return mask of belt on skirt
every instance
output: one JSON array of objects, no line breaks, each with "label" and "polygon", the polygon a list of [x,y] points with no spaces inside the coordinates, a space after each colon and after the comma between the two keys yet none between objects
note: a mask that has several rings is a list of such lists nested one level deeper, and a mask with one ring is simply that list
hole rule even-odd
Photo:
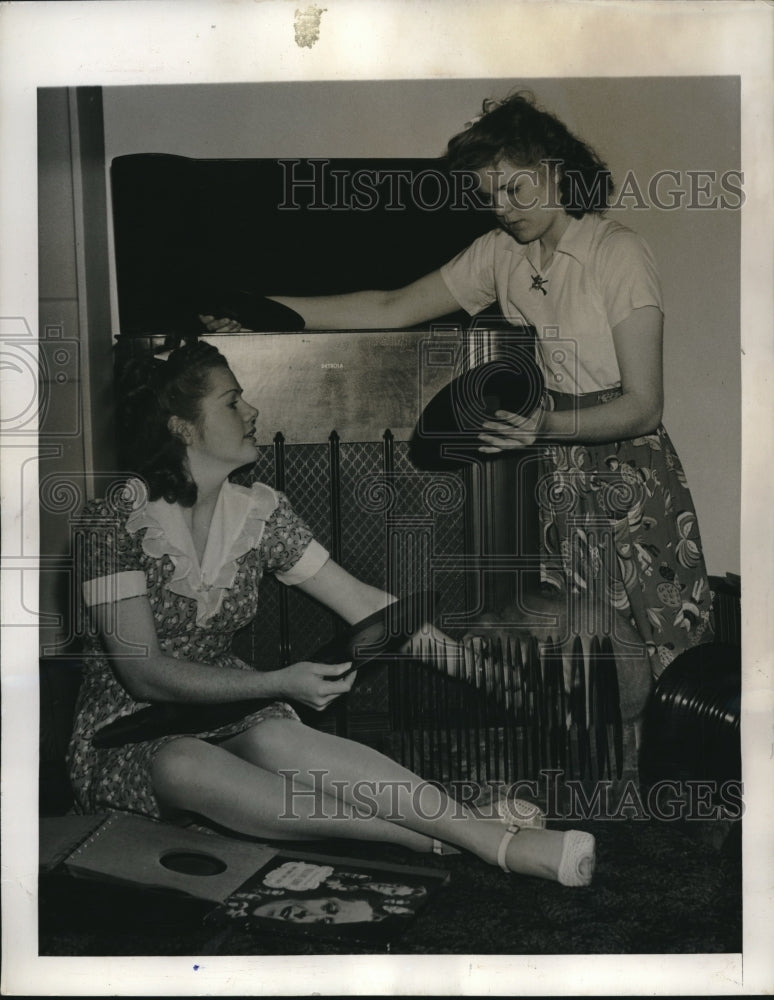
[{"label": "belt on skirt", "polygon": [[548,389],[544,390],[543,397],[543,406],[550,411],[565,411],[586,408],[607,403],[624,395],[620,386],[613,388],[586,393],[574,394],[563,393]]}]

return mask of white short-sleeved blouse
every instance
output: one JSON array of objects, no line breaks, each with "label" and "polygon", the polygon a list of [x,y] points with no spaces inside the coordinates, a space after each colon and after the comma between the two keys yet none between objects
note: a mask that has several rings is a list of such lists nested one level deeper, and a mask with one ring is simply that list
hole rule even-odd
[{"label": "white short-sleeved blouse", "polygon": [[[462,307],[473,315],[497,300],[505,317],[515,323],[527,322],[537,329],[547,389],[576,394],[620,387],[621,379],[611,330],[636,308],[653,305],[663,310],[660,280],[651,250],[641,237],[623,225],[592,213],[580,219],[571,218],[548,268],[541,272],[539,241],[521,246],[503,229],[495,229],[481,237],[441,268],[442,279]],[[535,274],[545,279],[544,292],[533,285]]]}]

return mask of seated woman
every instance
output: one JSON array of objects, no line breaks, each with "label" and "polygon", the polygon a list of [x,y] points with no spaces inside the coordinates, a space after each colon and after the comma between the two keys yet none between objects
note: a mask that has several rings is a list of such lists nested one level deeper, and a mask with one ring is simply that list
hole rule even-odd
[{"label": "seated woman", "polygon": [[[392,597],[355,579],[329,557],[281,494],[258,482],[249,489],[229,482],[229,474],[256,458],[255,428],[258,411],[247,402],[223,355],[201,341],[174,349],[165,362],[152,358],[131,364],[120,387],[119,428],[127,467],[138,475],[113,497],[89,503],[90,526],[82,570],[84,601],[92,611],[94,628],[86,644],[84,678],[67,762],[80,811],[127,810],[162,819],[193,813],[242,834],[271,839],[353,838],[398,844],[422,852],[453,844],[507,870],[581,886],[591,882],[595,842],[588,833],[548,831],[540,815],[531,828],[520,828],[504,809],[491,818],[477,815],[388,758],[368,748],[303,725],[288,700],[321,710],[350,689],[355,678],[347,663],[334,666],[303,662],[265,673],[239,660],[231,651],[232,636],[255,616],[262,573],[270,571],[354,623],[391,603]],[[92,737],[101,727],[150,703],[222,704],[264,698],[268,705],[237,721],[210,731],[171,735],[112,748],[96,748]],[[370,816],[355,808],[365,781],[375,808]],[[292,772],[294,790],[308,790],[289,799],[286,772]]]}]

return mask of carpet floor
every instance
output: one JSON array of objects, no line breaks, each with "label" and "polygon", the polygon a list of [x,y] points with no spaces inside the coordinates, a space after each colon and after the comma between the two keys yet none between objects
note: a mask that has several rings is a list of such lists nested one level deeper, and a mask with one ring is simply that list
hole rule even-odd
[{"label": "carpet floor", "polygon": [[491,955],[735,953],[742,950],[742,865],[739,823],[718,847],[707,831],[659,820],[618,820],[595,820],[576,825],[593,833],[597,840],[597,870],[592,888],[568,889],[540,879],[507,875],[469,855],[419,856],[395,847],[347,843],[315,845],[315,854],[325,850],[346,856],[447,869],[452,877],[401,937],[384,947],[307,940],[275,934],[258,936],[236,927],[217,935],[203,917],[212,906],[155,892],[143,892],[73,879],[62,872],[40,879],[39,954],[63,956],[141,955],[145,956],[214,954],[237,955],[365,954],[388,950],[392,954],[483,954]]}]

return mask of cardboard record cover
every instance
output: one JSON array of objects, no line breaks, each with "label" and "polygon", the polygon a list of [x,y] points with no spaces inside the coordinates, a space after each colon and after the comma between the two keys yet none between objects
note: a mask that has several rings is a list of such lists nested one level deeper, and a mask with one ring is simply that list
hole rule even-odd
[{"label": "cardboard record cover", "polygon": [[214,834],[178,827],[141,816],[116,812],[111,814],[63,863],[75,877],[91,878],[135,887],[171,890],[216,903],[223,901],[275,853],[275,849],[260,843],[231,839]]},{"label": "cardboard record cover", "polygon": [[207,916],[207,920],[222,926],[237,921],[256,934],[274,934],[383,943],[398,937],[408,928],[414,918],[449,881],[450,875],[444,870],[384,863],[372,863],[354,859],[281,850]]}]

